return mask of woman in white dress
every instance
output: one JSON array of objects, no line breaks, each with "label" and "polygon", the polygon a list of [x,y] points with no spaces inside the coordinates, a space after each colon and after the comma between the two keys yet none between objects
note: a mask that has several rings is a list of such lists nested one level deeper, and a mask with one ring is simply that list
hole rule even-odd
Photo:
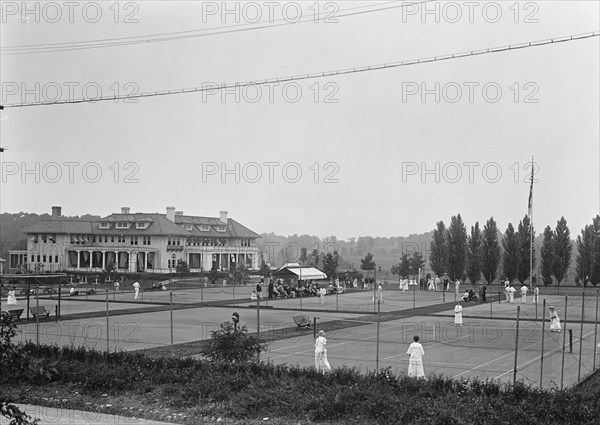
[{"label": "woman in white dress", "polygon": [[17,304],[16,293],[16,289],[14,286],[13,289],[8,291],[7,302],[8,305],[15,305]]},{"label": "woman in white dress", "polygon": [[318,336],[315,341],[315,366],[318,372],[324,373],[331,370],[331,367],[328,361],[327,356],[327,351],[326,346],[327,340],[326,340],[324,331],[320,329]]},{"label": "woman in white dress", "polygon": [[552,306],[548,309],[550,309],[550,331],[553,332],[561,332],[561,326],[559,317],[553,306]]},{"label": "woman in white dress", "polygon": [[463,308],[459,301],[456,305],[454,310],[455,314],[455,319],[454,321],[455,325],[460,326],[462,326],[463,322],[462,314]]},{"label": "woman in white dress", "polygon": [[408,377],[425,377],[423,366],[422,358],[424,355],[424,351],[422,345],[418,342],[420,337],[416,334],[413,338],[414,342],[408,347],[407,353],[409,357]]}]

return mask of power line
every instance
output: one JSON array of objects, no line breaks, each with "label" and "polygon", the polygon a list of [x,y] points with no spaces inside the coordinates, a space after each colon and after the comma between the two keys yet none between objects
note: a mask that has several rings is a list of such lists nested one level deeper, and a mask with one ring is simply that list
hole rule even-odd
[{"label": "power line", "polygon": [[[314,15],[300,18],[297,22],[282,18],[259,22],[239,24],[222,27],[214,27],[202,29],[116,38],[97,40],[92,40],[69,42],[8,46],[0,48],[0,55],[6,56],[30,54],[47,53],[104,48],[180,40],[192,38],[205,37],[266,29],[289,25],[314,21]],[[373,5],[355,7],[342,10],[340,14],[336,14],[329,19],[332,19],[384,11],[418,5],[435,1],[433,0],[425,0],[413,3],[402,3],[384,7],[366,10],[356,10],[386,5],[390,3],[397,3],[401,0],[394,0]],[[324,16],[323,20],[328,18]]]},{"label": "power line", "polygon": [[381,70],[463,58],[538,47],[587,39],[600,36],[600,32],[587,33],[503,46],[423,58],[400,61],[383,64],[365,66],[357,68],[344,69],[303,75],[273,78],[257,81],[250,81],[242,83],[229,83],[218,86],[198,87],[142,93],[133,95],[105,96],[94,98],[86,98],[47,102],[39,102],[10,104],[2,105],[6,108],[11,108],[35,106],[46,106],[62,104],[92,103],[102,101],[113,101],[190,93],[210,91],[215,90],[219,91],[234,88],[284,83],[295,81],[307,80]]}]

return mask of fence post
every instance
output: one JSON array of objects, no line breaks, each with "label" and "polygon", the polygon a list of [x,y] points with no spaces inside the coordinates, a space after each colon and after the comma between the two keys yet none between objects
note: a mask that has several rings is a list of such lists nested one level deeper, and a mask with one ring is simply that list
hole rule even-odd
[{"label": "fence post", "polygon": [[[260,300],[257,296],[256,304],[257,314],[257,338],[260,342]],[[257,353],[257,363],[260,364],[260,350],[258,350]]]},{"label": "fence post", "polygon": [[[541,319],[542,323],[541,327],[542,333],[541,347],[540,364],[540,388],[542,388],[543,382],[543,371],[544,351],[545,327],[545,323],[544,314],[542,314],[542,318]],[[546,310],[546,301],[544,298],[543,303],[543,312],[547,311]]]},{"label": "fence post", "polygon": [[376,371],[379,371],[379,350],[380,330],[380,300],[377,300],[377,334],[376,355]]},{"label": "fence post", "polygon": [[493,302],[490,302],[490,318],[493,318]]},{"label": "fence post", "polygon": [[578,383],[580,382],[581,372],[582,347],[583,341],[583,330],[584,318],[585,296],[585,292],[583,292],[582,295],[582,313],[581,317],[580,338],[579,356],[578,377]]},{"label": "fence post", "polygon": [[563,347],[562,352],[561,373],[561,381],[560,390],[562,391],[563,387],[564,377],[564,369],[565,353],[566,337],[567,315],[567,306],[568,296],[565,296],[565,311],[563,329]]},{"label": "fence post", "polygon": [[106,350],[107,354],[110,353],[109,342],[109,290],[107,286],[106,288],[106,324],[107,328],[106,333],[107,331],[106,340],[106,345],[107,343]]},{"label": "fence post", "polygon": [[38,286],[37,281],[35,285],[36,304],[36,308],[38,313],[36,315],[36,345],[39,345],[39,301]]},{"label": "fence post", "polygon": [[171,286],[170,291],[170,330],[171,350],[171,354],[173,357],[174,353],[173,334],[173,306],[172,302],[173,292],[172,285],[169,286]]},{"label": "fence post", "polygon": [[596,312],[595,321],[594,342],[594,347],[593,366],[593,370],[591,371],[595,371],[596,367],[596,356],[598,351],[600,351],[600,347],[598,347],[597,342],[597,336],[598,318],[599,296],[600,289],[597,289],[596,302]]},{"label": "fence post", "polygon": [[519,328],[520,310],[520,306],[517,306],[517,318],[516,323],[515,344],[514,362],[513,379],[513,386],[516,382],[517,370],[517,362],[518,348]]}]

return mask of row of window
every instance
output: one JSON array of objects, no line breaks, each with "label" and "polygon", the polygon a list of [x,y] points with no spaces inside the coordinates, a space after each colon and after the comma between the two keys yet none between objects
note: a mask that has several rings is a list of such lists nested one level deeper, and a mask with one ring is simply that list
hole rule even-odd
[{"label": "row of window", "polygon": [[[99,243],[127,243],[127,237],[124,235],[71,235],[71,244],[78,244]],[[138,245],[139,237],[133,235],[129,237],[129,245]],[[151,245],[151,236],[141,236],[142,245]]]},{"label": "row of window", "polygon": [[[120,229],[129,229],[133,223],[125,222],[118,222],[115,224],[115,228]],[[135,224],[135,228],[138,229],[145,229],[150,226],[148,225],[151,223],[145,222],[136,222]],[[110,227],[110,223],[108,222],[100,222],[99,227],[101,229],[109,229]]]},{"label": "row of window", "polygon": [[[37,255],[37,262],[36,260],[36,256],[32,254],[31,257],[31,261],[32,263],[36,262],[41,263],[39,262],[46,263],[51,263],[53,262],[58,263],[59,261],[59,256],[57,255],[53,256],[49,255]],[[54,262],[53,260],[54,257]]]}]

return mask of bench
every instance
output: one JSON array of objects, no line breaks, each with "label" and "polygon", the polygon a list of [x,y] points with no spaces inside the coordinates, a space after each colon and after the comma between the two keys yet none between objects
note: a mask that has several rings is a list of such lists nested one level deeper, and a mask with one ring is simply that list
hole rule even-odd
[{"label": "bench", "polygon": [[311,324],[310,319],[307,315],[298,315],[292,317],[298,328],[307,327],[305,328],[310,329]]},{"label": "bench", "polygon": [[34,319],[38,316],[44,316],[44,314],[46,318],[49,318],[50,311],[46,310],[45,306],[40,306],[38,307],[30,307],[30,312],[32,315]]},{"label": "bench", "polygon": [[8,313],[14,321],[19,321],[24,309],[15,309],[11,310],[8,310]]}]

